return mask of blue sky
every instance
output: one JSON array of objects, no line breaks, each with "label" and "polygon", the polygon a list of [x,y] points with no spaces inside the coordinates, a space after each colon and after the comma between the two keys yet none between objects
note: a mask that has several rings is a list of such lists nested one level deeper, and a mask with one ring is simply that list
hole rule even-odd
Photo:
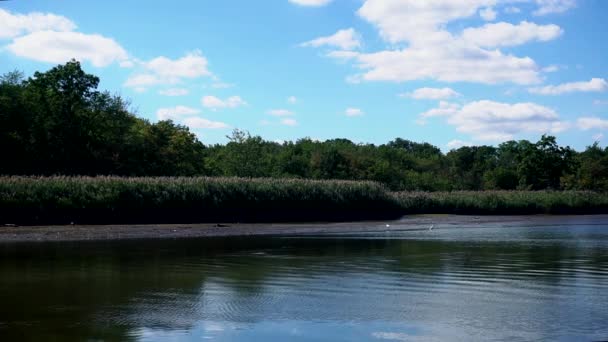
[{"label": "blue sky", "polygon": [[81,60],[86,71],[102,77],[101,87],[131,100],[138,115],[154,121],[168,117],[191,128],[204,143],[224,143],[232,128],[240,128],[270,140],[347,138],[357,142],[385,143],[397,137],[432,143],[445,150],[467,144],[495,144],[512,139],[538,139],[542,133],[557,135],[559,143],[581,149],[597,140],[602,144],[608,137],[608,80],[607,1],[597,0],[276,0],[255,1],[235,0],[209,1],[64,1],[14,0],[0,3],[0,73],[20,69],[28,75],[74,58]]}]

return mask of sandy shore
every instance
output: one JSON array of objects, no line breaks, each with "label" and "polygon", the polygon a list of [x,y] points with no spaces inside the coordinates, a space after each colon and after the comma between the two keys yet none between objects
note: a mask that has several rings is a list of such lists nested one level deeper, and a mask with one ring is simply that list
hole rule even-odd
[{"label": "sandy shore", "polygon": [[15,242],[24,242],[108,240],[143,239],[167,239],[228,236],[331,234],[366,232],[377,232],[411,230],[445,229],[453,227],[471,227],[539,225],[589,224],[594,225],[608,225],[608,215],[572,216],[546,216],[542,215],[528,216],[468,216],[446,215],[416,215],[405,217],[396,221],[353,222],[337,223],[310,223],[260,224],[187,224],[165,225],[102,225],[38,226],[17,227],[9,226],[0,226],[0,243]]}]

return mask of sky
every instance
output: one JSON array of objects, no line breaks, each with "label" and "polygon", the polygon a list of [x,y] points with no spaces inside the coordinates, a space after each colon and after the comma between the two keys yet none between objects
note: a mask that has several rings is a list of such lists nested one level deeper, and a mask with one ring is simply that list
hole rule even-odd
[{"label": "sky", "polygon": [[508,140],[538,140],[543,133],[557,136],[559,143],[580,150],[597,141],[603,146],[608,139],[608,20],[608,0],[221,0],[148,1],[12,0],[0,3],[0,74],[19,69],[29,77],[36,71],[44,71],[73,58],[80,61],[87,72],[101,77],[100,88],[129,99],[136,114],[153,122],[167,118],[190,128],[204,144],[224,143],[235,127],[273,141],[295,140],[306,137],[319,140],[345,138],[355,142],[382,144],[399,137],[419,142],[430,142],[445,151],[467,145],[496,145]]}]

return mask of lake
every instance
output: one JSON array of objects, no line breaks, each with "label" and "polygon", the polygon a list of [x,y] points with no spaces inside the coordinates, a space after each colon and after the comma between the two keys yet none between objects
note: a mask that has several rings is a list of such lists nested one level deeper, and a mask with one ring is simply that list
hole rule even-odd
[{"label": "lake", "polygon": [[391,230],[323,235],[94,242],[14,243],[0,245],[0,341],[96,340],[175,341],[519,341],[608,341],[608,218],[583,216],[508,222],[433,224],[409,231],[408,219],[391,223]]}]

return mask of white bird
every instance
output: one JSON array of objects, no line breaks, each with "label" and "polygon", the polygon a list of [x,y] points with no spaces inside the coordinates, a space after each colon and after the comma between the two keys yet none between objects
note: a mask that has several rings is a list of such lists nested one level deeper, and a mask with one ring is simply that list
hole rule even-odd
[{"label": "white bird", "polygon": [[391,226],[388,224],[386,224],[387,229],[389,227]]},{"label": "white bird", "polygon": [[429,227],[429,231],[433,229],[434,227],[434,225],[432,225]]}]

